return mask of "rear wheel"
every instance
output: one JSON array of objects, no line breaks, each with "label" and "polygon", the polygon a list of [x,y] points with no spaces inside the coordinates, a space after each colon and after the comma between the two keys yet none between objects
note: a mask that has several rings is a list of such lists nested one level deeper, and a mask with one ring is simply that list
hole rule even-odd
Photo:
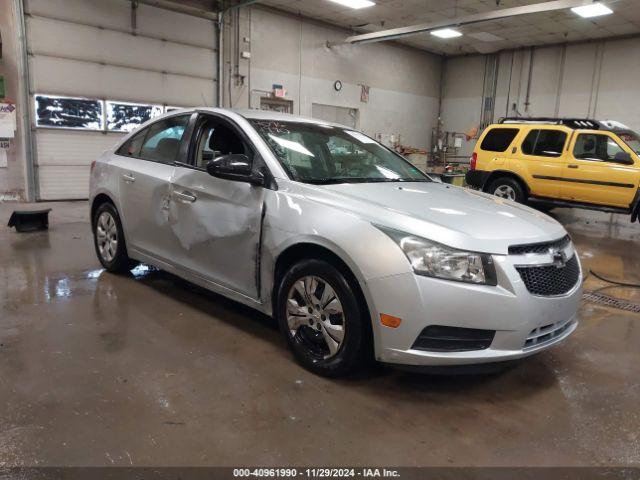
[{"label": "rear wheel", "polygon": [[291,267],[284,277],[279,287],[277,316],[280,327],[297,360],[306,368],[320,375],[331,377],[343,376],[355,370],[361,365],[366,353],[366,336],[363,322],[368,318],[361,309],[354,290],[342,273],[330,263],[320,260],[311,259],[300,261]]},{"label": "rear wheel", "polygon": [[499,177],[491,182],[488,191],[493,195],[520,203],[524,203],[526,199],[525,191],[518,181],[509,177]]},{"label": "rear wheel", "polygon": [[94,244],[97,256],[104,268],[113,273],[124,273],[129,271],[137,264],[128,257],[122,227],[118,213],[115,207],[110,203],[103,203],[96,210],[93,223],[94,227]]}]

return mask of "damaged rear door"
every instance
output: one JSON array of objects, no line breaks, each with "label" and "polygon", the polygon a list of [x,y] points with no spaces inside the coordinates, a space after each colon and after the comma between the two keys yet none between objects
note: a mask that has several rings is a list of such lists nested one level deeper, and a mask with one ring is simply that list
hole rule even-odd
[{"label": "damaged rear door", "polygon": [[247,182],[226,180],[211,176],[206,170],[206,162],[220,155],[232,153],[246,154],[250,159],[255,158],[255,150],[241,129],[222,117],[215,115],[201,114],[196,124],[187,163],[177,163],[170,188],[170,228],[179,245],[179,250],[176,254],[175,264],[190,274],[254,299],[258,299],[259,246],[260,242],[264,192],[264,188],[254,186]]}]

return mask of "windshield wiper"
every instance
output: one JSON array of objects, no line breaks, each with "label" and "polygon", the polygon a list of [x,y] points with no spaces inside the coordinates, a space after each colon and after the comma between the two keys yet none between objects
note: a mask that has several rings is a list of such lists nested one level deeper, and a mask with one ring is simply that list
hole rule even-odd
[{"label": "windshield wiper", "polygon": [[323,185],[349,183],[380,183],[403,182],[432,182],[428,179],[392,178],[380,178],[358,177],[337,177],[335,178],[298,178],[297,181],[310,184]]},{"label": "windshield wiper", "polygon": [[430,182],[430,180],[425,178],[425,179],[398,178],[397,178],[356,178],[352,179],[349,179],[349,181],[353,181],[353,183],[386,183],[407,182]]},{"label": "windshield wiper", "polygon": [[346,179],[334,178],[298,178],[297,181],[304,183],[312,184],[317,185],[324,185],[333,184],[346,183]]}]

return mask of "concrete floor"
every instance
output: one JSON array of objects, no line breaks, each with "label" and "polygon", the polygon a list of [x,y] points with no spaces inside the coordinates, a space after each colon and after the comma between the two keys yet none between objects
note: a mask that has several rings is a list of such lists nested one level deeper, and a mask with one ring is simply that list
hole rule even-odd
[{"label": "concrete floor", "polygon": [[[294,364],[272,320],[161,272],[140,270],[133,276],[115,276],[102,271],[93,251],[85,203],[54,203],[49,232],[18,235],[4,226],[15,204],[0,205],[0,433],[0,466],[81,465],[352,465],[427,466],[489,465],[496,466],[548,465],[552,466],[640,464],[640,315],[587,303],[582,306],[580,329],[565,343],[498,375],[435,377],[378,368],[350,380],[328,380],[314,376]],[[628,217],[558,210],[557,216],[571,229],[586,268],[629,281],[640,282],[640,227],[628,224]],[[614,288],[606,292],[640,302],[639,292]],[[585,287],[592,291],[607,285],[590,276]]]}]

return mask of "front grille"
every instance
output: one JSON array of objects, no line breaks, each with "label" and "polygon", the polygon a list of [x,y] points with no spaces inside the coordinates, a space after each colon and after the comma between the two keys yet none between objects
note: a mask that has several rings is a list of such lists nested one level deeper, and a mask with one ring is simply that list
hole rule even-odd
[{"label": "front grille", "polygon": [[569,329],[575,321],[572,320],[546,325],[535,329],[531,331],[526,340],[524,347],[524,349],[532,348],[538,346],[548,343],[559,337]]},{"label": "front grille", "polygon": [[571,241],[568,235],[560,239],[552,242],[548,242],[532,244],[510,246],[508,251],[510,255],[521,255],[530,253],[541,254],[548,253],[550,249],[559,250],[564,250]]},{"label": "front grille", "polygon": [[579,279],[580,271],[576,254],[566,263],[564,267],[559,268],[553,265],[549,266],[526,266],[516,267],[517,270],[530,293],[539,296],[554,296],[566,294],[574,288]]},{"label": "front grille", "polygon": [[495,330],[490,330],[432,325],[423,329],[418,337],[413,344],[412,349],[441,352],[460,352],[487,349],[491,344],[495,335]]}]

